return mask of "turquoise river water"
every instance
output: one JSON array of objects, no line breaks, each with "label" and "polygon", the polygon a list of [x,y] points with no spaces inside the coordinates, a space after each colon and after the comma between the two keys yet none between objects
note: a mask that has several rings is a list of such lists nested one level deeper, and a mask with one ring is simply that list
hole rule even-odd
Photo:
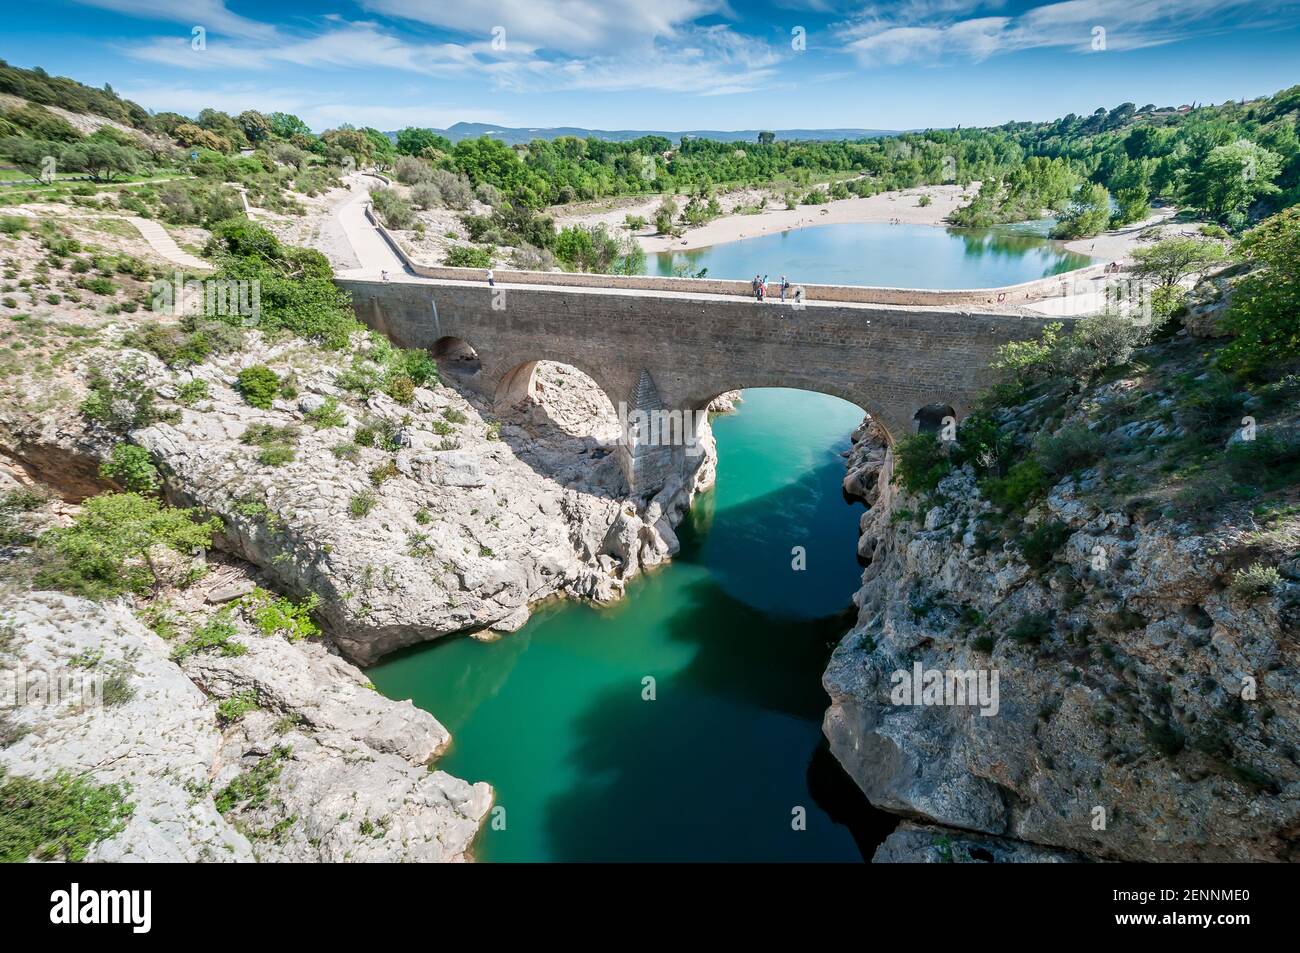
[{"label": "turquoise river water", "polygon": [[[737,413],[714,418],[719,458],[718,486],[700,498],[679,531],[683,550],[670,564],[632,582],[623,601],[605,609],[569,602],[543,607],[523,629],[492,644],[454,637],[402,653],[368,670],[378,690],[393,698],[409,698],[436,715],[453,733],[454,744],[439,766],[461,778],[490,781],[505,812],[505,830],[485,829],[475,851],[480,860],[859,860],[891,825],[864,800],[825,749],[819,726],[827,701],[819,681],[831,649],[852,624],[851,597],[860,582],[855,553],[859,507],[845,502],[840,489],[849,434],[862,420],[862,410],[840,399],[798,390],[749,389]],[[792,569],[795,546],[805,547],[806,570]],[[797,807],[806,810],[806,831],[792,829]],[[654,678],[655,700],[643,700],[646,677]]]}]

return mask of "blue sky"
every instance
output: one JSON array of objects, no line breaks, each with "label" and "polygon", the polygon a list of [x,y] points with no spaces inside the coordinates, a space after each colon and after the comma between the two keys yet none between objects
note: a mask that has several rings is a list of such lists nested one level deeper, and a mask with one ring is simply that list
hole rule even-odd
[{"label": "blue sky", "polygon": [[1018,0],[906,0],[872,3],[799,0],[358,0],[326,4],[245,0],[47,0],[39,4],[7,4],[0,56],[18,66],[37,66],[95,85],[106,83],[150,109],[194,113],[208,105],[235,113],[247,108],[296,112],[318,131],[344,122],[390,129],[411,125],[444,126],[460,119],[523,126],[576,125],[601,128],[718,129],[818,127],[920,128],[1049,118],[1129,101],[1165,105],[1256,96],[1300,83],[1300,0],[1075,0],[1037,4]]}]

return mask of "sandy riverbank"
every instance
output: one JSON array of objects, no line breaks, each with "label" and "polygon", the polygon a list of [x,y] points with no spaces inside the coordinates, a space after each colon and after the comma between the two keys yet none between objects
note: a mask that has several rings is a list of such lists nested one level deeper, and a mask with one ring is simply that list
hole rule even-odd
[{"label": "sandy riverbank", "polygon": [[[978,183],[964,189],[955,185],[926,186],[899,192],[887,192],[867,198],[853,198],[787,209],[783,199],[768,198],[768,208],[758,214],[727,214],[699,227],[690,229],[679,238],[656,235],[651,224],[635,234],[646,253],[688,250],[803,227],[834,224],[899,221],[910,224],[942,225],[948,215],[968,202],[978,191]],[[644,201],[597,212],[560,217],[559,226],[574,224],[621,226],[628,215],[638,215],[650,221],[662,201],[662,195]],[[724,210],[757,203],[765,193],[749,190],[719,196]],[[918,204],[922,196],[930,196],[930,205]],[[679,195],[676,199],[679,208],[685,204],[686,198]]]}]

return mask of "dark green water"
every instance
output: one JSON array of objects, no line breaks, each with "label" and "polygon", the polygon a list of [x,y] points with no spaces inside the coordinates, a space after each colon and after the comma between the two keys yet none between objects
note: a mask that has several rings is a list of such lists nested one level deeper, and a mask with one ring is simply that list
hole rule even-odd
[{"label": "dark green water", "polygon": [[845,284],[932,289],[963,289],[1006,286],[1090,265],[1091,258],[1067,250],[1063,244],[1045,238],[1048,221],[980,229],[946,228],[916,224],[861,223],[814,226],[750,238],[689,251],[657,254],[648,263],[649,271],[670,276],[683,267],[693,275],[706,268],[708,278],[749,280],[757,271],[775,281],[784,273],[793,284]]},{"label": "dark green water", "polygon": [[[737,414],[714,419],[719,455],[719,485],[697,501],[690,519],[679,529],[683,550],[670,565],[633,582],[624,601],[605,609],[567,602],[543,609],[520,631],[488,645],[463,637],[411,650],[373,667],[368,674],[384,695],[408,699],[432,712],[453,732],[454,744],[439,766],[462,778],[491,782],[506,813],[506,830],[484,830],[476,855],[488,861],[601,860],[859,860],[893,825],[870,808],[823,747],[819,724],[827,702],[819,681],[831,649],[852,623],[850,597],[860,583],[855,553],[859,507],[847,504],[840,493],[848,435],[862,420],[862,410],[835,398],[795,390],[748,390]],[[792,547],[805,548],[807,570],[792,569]],[[807,830],[792,830],[794,808],[806,809]],[[656,700],[642,700],[645,677],[655,679]]]}]

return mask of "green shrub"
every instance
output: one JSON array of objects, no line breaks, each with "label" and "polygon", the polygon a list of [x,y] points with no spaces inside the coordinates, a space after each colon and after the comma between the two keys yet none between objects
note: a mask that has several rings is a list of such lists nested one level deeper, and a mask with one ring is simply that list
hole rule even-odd
[{"label": "green shrub", "polygon": [[341,427],[346,423],[346,415],[335,398],[329,396],[318,408],[303,415],[317,430],[330,428]]},{"label": "green shrub", "polygon": [[299,604],[283,597],[277,597],[264,589],[258,588],[240,601],[243,609],[253,624],[263,636],[282,635],[292,642],[320,635],[320,628],[311,620],[311,614],[319,607],[320,599],[314,592]]},{"label": "green shrub", "polygon": [[257,761],[252,767],[236,776],[229,785],[217,794],[214,799],[215,805],[220,813],[226,814],[238,808],[244,809],[262,807],[270,796],[271,789],[280,777],[284,762],[292,752],[286,745],[276,745],[269,754]]},{"label": "green shrub", "polygon": [[204,652],[215,651],[226,657],[236,657],[246,653],[246,647],[230,640],[239,632],[230,617],[231,609],[225,608],[211,617],[191,634],[189,638],[175,647],[171,655],[172,659],[179,662],[192,655]]},{"label": "green shrub", "polygon": [[1007,632],[1007,637],[1020,644],[1027,644],[1038,645],[1051,634],[1052,628],[1051,618],[1047,614],[1035,613],[1021,617]]},{"label": "green shrub", "polygon": [[40,563],[36,576],[37,586],[101,599],[129,592],[144,592],[156,581],[146,555],[157,544],[185,554],[210,546],[213,535],[221,529],[221,521],[215,517],[205,522],[194,522],[195,510],[167,508],[154,499],[131,493],[108,493],[87,499],[72,526],[51,529],[39,538],[37,550]]},{"label": "green shrub", "polygon": [[1281,585],[1282,579],[1277,567],[1258,562],[1235,573],[1232,579],[1231,586],[1234,592],[1250,597],[1272,593]]},{"label": "green shrub", "polygon": [[395,461],[389,459],[377,465],[370,470],[369,475],[370,481],[376,488],[380,486],[389,479],[395,478],[399,474]]},{"label": "green shrub", "polygon": [[1072,534],[1068,525],[1057,521],[1049,521],[1041,524],[1020,538],[1020,545],[1026,562],[1035,570],[1040,572],[1048,566],[1057,551]]},{"label": "green shrub", "polygon": [[263,365],[254,365],[240,371],[235,387],[247,403],[261,409],[270,409],[281,385],[281,380],[275,372]]},{"label": "green shrub", "polygon": [[1048,474],[1060,477],[1091,464],[1101,456],[1103,448],[1102,438],[1082,424],[1073,424],[1063,428],[1056,434],[1042,437],[1036,444],[1035,456]]},{"label": "green shrub", "polygon": [[371,512],[377,504],[377,498],[374,493],[368,490],[364,490],[355,494],[349,501],[349,515],[355,519],[363,518]]},{"label": "green shrub", "polygon": [[386,393],[400,404],[409,405],[414,399],[415,384],[409,377],[403,374],[389,376],[385,386]]},{"label": "green shrub", "polygon": [[91,368],[88,379],[89,393],[79,408],[83,415],[117,433],[125,433],[155,423],[159,418],[154,402],[154,391],[146,382],[139,357],[123,362],[105,374],[96,367]]},{"label": "green shrub", "polygon": [[142,447],[124,443],[119,443],[113,447],[109,459],[100,464],[100,474],[106,478],[114,481],[127,490],[136,493],[149,493],[158,487],[158,470],[154,465],[148,452]]},{"label": "green shrub", "polygon": [[122,831],[133,811],[133,805],[126,800],[126,789],[116,784],[97,785],[88,778],[61,771],[44,780],[8,776],[0,768],[0,863],[23,863],[29,860],[80,862],[93,845]]},{"label": "green shrub", "polygon": [[933,492],[940,481],[952,471],[952,463],[946,450],[935,433],[920,433],[905,437],[896,444],[895,480],[909,492],[916,494]]},{"label": "green shrub", "polygon": [[217,710],[218,722],[222,727],[226,727],[242,719],[244,715],[259,708],[257,696],[255,692],[246,692],[236,694],[224,699],[218,703]]},{"label": "green shrub", "polygon": [[1229,473],[1240,482],[1255,486],[1267,492],[1296,484],[1300,479],[1300,436],[1293,434],[1280,434],[1273,431],[1258,432],[1254,440],[1234,442],[1227,450],[1226,461]]},{"label": "green shrub", "polygon": [[249,426],[241,437],[241,443],[261,448],[258,458],[261,465],[275,467],[290,462],[295,458],[295,448],[300,436],[297,428],[291,425],[280,427],[265,423],[257,423]]},{"label": "green shrub", "polygon": [[1031,500],[1043,493],[1047,487],[1047,475],[1042,466],[1037,460],[1031,458],[1017,463],[1010,468],[1005,477],[986,480],[981,485],[981,490],[990,501],[1010,511],[1017,511]]},{"label": "green shrub", "polygon": [[188,406],[210,397],[210,392],[208,382],[202,379],[193,379],[180,385],[177,390],[177,398],[179,402]]},{"label": "green shrub", "polygon": [[1253,377],[1271,367],[1278,367],[1300,358],[1300,323],[1295,318],[1300,312],[1300,206],[1294,205],[1263,222],[1246,234],[1237,247],[1236,252],[1257,267],[1236,285],[1224,325],[1235,337],[1221,353],[1219,359],[1225,368]]},{"label": "green shrub", "polygon": [[452,267],[479,268],[490,268],[492,264],[492,247],[482,248],[466,245],[454,245],[448,249],[445,258],[445,265]]}]

